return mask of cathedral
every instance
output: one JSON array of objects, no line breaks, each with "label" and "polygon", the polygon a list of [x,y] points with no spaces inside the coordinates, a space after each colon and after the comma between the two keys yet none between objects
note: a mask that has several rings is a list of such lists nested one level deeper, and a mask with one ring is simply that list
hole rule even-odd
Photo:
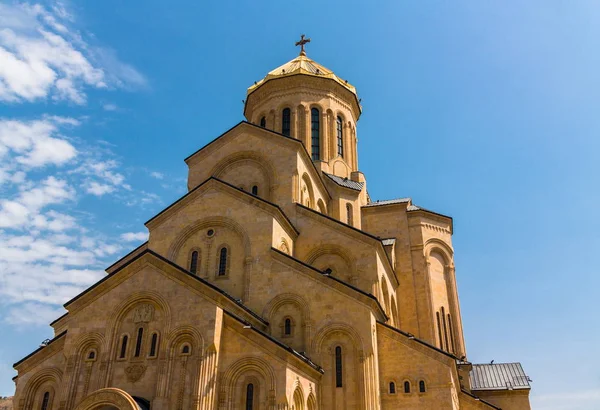
[{"label": "cathedral", "polygon": [[465,346],[452,247],[453,220],[449,216],[420,207],[407,198],[372,201],[369,195],[366,176],[359,170],[357,127],[362,109],[357,91],[349,82],[306,56],[305,44],[311,40],[301,37],[299,56],[273,70],[248,88],[243,112],[245,119],[184,159],[188,167],[187,193],[145,223],[150,239],[107,268],[105,277],[63,305],[68,312],[51,323],[55,336],[16,364],[14,408],[21,410],[234,410],[396,409],[529,410],[530,381],[519,363],[470,363]]}]

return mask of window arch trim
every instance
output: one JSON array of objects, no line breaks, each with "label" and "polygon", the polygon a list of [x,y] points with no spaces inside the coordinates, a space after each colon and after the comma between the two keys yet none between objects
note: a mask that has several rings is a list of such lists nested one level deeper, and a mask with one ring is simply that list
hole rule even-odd
[{"label": "window arch trim", "polygon": [[409,380],[404,380],[403,383],[403,390],[404,394],[410,394],[411,392],[411,384]]}]

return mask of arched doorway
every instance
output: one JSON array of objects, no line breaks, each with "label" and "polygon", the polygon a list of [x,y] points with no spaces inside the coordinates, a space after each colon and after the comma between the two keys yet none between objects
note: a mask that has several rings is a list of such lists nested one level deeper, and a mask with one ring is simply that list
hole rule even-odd
[{"label": "arched doorway", "polygon": [[133,397],[123,390],[115,388],[105,388],[96,391],[87,396],[84,400],[82,400],[75,410],[145,410],[149,407],[141,407]]}]

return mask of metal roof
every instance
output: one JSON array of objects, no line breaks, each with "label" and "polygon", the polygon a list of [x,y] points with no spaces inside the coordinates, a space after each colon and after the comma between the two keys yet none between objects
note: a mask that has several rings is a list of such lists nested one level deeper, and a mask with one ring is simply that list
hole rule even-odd
[{"label": "metal roof", "polygon": [[268,73],[266,77],[250,86],[247,91],[248,95],[258,88],[264,83],[272,79],[284,77],[299,74],[303,74],[312,76],[332,79],[356,95],[356,88],[347,82],[347,80],[343,80],[336,75],[330,70],[304,55],[299,55],[299,56],[276,68]]},{"label": "metal roof", "polygon": [[348,188],[360,191],[363,189],[364,183],[362,182],[358,182],[351,180],[347,178],[343,178],[335,175],[324,172],[323,173],[339,185]]},{"label": "metal roof", "polygon": [[402,203],[410,202],[412,198],[400,198],[396,199],[384,200],[379,200],[372,202],[368,203],[362,207],[369,207],[386,205]]},{"label": "metal roof", "polygon": [[386,239],[382,239],[382,242],[384,246],[389,246],[394,244],[396,240],[395,238],[388,238]]},{"label": "metal roof", "polygon": [[499,363],[497,364],[474,364],[470,373],[471,390],[495,390],[530,389],[530,379],[525,373],[520,363]]}]

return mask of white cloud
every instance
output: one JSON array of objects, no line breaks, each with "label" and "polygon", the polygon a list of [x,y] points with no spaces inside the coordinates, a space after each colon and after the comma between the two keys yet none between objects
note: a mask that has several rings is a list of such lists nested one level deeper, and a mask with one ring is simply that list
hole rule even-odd
[{"label": "white cloud", "polygon": [[146,241],[148,238],[148,233],[146,232],[129,232],[121,234],[121,239],[128,242],[141,241]]},{"label": "white cloud", "polygon": [[83,184],[86,192],[96,196],[102,196],[115,190],[115,188],[113,185],[103,184],[93,181],[92,181],[87,184]]},{"label": "white cloud", "polygon": [[163,174],[159,172],[151,172],[150,175],[152,177],[160,180],[164,179],[164,174]]},{"label": "white cloud", "polygon": [[52,307],[39,303],[29,302],[10,308],[5,318],[6,323],[16,325],[20,327],[43,326],[51,322],[65,313],[64,309],[60,307]]},{"label": "white cloud", "polygon": [[110,103],[103,105],[103,109],[106,111],[116,111],[118,109],[117,105]]},{"label": "white cloud", "polygon": [[46,221],[46,226],[49,227],[52,221],[57,221],[61,220],[64,222],[56,222],[55,227],[65,223],[66,219],[57,213],[50,213],[46,216],[37,213],[48,205],[61,203],[74,198],[75,192],[66,181],[57,179],[53,176],[49,176],[36,187],[28,190],[21,191],[15,199],[7,200],[8,199],[0,200],[0,228],[7,228],[20,229],[32,226],[40,227],[44,225],[42,219]]},{"label": "white cloud", "polygon": [[30,121],[20,121],[0,118],[0,160],[10,154],[16,154],[14,160],[18,163],[31,168],[40,167],[48,165],[62,165],[73,159],[77,155],[77,151],[71,143],[59,134],[60,127],[68,125],[79,125],[78,120],[54,116]]},{"label": "white cloud", "polygon": [[78,104],[85,104],[87,99],[84,91],[86,87],[100,88],[142,86],[146,84],[146,78],[131,66],[120,61],[113,51],[88,44],[74,27],[75,18],[61,5],[56,5],[48,9],[38,4],[16,3],[5,4],[0,3],[0,78],[0,101],[11,102],[31,102],[50,97],[54,100],[66,100]]}]

